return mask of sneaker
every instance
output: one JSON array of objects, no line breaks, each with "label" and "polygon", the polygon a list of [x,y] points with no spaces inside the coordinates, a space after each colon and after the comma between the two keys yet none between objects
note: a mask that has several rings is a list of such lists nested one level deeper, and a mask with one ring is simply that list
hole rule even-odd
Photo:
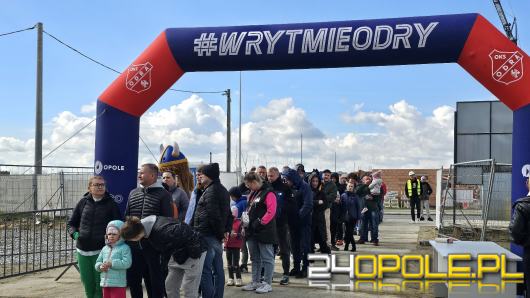
[{"label": "sneaker", "polygon": [[348,251],[349,247],[347,244],[344,248],[344,251]]},{"label": "sneaker", "polygon": [[298,275],[300,271],[293,268],[289,273],[289,276],[294,276]]},{"label": "sneaker", "polygon": [[379,242],[380,241],[376,240],[372,243],[374,243],[374,246],[379,246]]},{"label": "sneaker", "polygon": [[241,287],[242,285],[242,280],[241,278],[237,278],[235,281],[235,286],[237,287]]},{"label": "sneaker", "polygon": [[428,221],[432,221],[434,220],[430,217],[428,217]]},{"label": "sneaker", "polygon": [[257,293],[260,294],[272,292],[272,286],[267,283],[262,283],[262,285],[254,291]]},{"label": "sneaker", "polygon": [[280,285],[288,285],[289,283],[289,276],[287,275],[283,275],[282,279],[280,281]]},{"label": "sneaker", "polygon": [[353,252],[356,252],[356,248],[353,248],[349,251]]},{"label": "sneaker", "polygon": [[254,291],[263,285],[260,283],[252,282],[246,285],[241,288],[244,291]]},{"label": "sneaker", "polygon": [[422,215],[419,220],[422,221],[426,220],[425,219]]},{"label": "sneaker", "polygon": [[333,251],[338,251],[339,249],[337,246],[333,245],[331,247],[332,252]]},{"label": "sneaker", "polygon": [[413,224],[417,222],[415,220],[411,220],[410,223]]},{"label": "sneaker", "polygon": [[230,280],[229,278],[226,284],[228,286],[234,286],[235,284],[234,279],[230,278]]}]

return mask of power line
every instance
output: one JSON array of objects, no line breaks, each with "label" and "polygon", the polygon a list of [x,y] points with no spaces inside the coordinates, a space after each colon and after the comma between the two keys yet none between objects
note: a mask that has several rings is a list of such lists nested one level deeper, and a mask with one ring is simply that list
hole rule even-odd
[{"label": "power line", "polygon": [[92,58],[76,49],[62,41],[56,37],[44,30],[43,32],[61,44],[65,46],[78,54],[79,54],[89,60],[101,66],[118,74],[121,74],[121,72],[102,63]]},{"label": "power line", "polygon": [[[105,68],[118,74],[121,74],[121,72],[105,64],[94,59],[66,43],[61,40],[50,33],[46,31],[43,31],[46,35],[50,36],[50,37],[64,46],[91,61]],[[224,91],[197,91],[189,90],[175,89],[171,88],[167,90],[169,90],[177,92],[189,93],[204,94],[220,94],[226,91],[222,90]]]},{"label": "power line", "polygon": [[[92,120],[88,123],[82,127],[66,139],[60,144],[54,148],[41,159],[40,161],[42,161],[56,151],[66,143],[69,141],[83,130],[90,125],[105,113],[107,111],[106,109],[104,110]],[[29,169],[25,171],[23,173],[24,175]]]},{"label": "power line", "polygon": [[152,151],[151,151],[149,147],[140,135],[139,137],[140,139],[151,155],[157,164],[158,162],[158,161]]},{"label": "power line", "polygon": [[28,28],[27,28],[19,30],[14,31],[1,34],[0,33],[0,37],[9,35],[19,33],[25,31],[31,30],[36,28],[36,25],[33,26]]}]

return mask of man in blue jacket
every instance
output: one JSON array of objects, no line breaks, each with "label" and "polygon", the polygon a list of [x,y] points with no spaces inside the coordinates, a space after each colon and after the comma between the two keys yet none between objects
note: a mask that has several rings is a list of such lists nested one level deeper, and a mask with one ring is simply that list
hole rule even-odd
[{"label": "man in blue jacket", "polygon": [[[287,185],[291,188],[292,196],[288,199],[293,201],[296,205],[294,213],[288,216],[291,236],[291,241],[294,266],[289,275],[298,278],[302,278],[307,277],[307,269],[309,264],[308,259],[308,253],[310,252],[311,238],[311,228],[313,204],[311,187],[306,182],[302,180],[296,170],[292,169],[285,169],[282,173],[282,178]],[[302,268],[299,267],[303,261]]]}]

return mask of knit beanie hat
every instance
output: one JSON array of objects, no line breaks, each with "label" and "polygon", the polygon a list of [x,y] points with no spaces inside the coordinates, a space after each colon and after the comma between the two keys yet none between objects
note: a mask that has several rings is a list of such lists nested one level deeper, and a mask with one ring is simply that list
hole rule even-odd
[{"label": "knit beanie hat", "polygon": [[209,178],[213,180],[218,179],[219,179],[220,173],[219,164],[217,163],[213,163],[205,165],[204,165],[199,168],[197,172],[201,173]]}]

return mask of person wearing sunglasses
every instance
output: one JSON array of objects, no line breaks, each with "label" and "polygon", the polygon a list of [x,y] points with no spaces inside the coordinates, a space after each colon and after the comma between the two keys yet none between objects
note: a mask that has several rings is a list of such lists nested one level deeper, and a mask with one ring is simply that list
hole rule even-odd
[{"label": "person wearing sunglasses", "polygon": [[68,223],[68,231],[70,235],[76,242],[77,260],[81,278],[85,291],[85,295],[90,298],[97,297],[102,297],[102,291],[100,285],[100,273],[95,268],[96,261],[101,250],[105,245],[105,239],[107,224],[113,220],[121,220],[121,214],[118,206],[110,195],[106,190],[106,184],[104,178],[100,176],[92,176],[88,182],[88,191],[77,204]]}]

